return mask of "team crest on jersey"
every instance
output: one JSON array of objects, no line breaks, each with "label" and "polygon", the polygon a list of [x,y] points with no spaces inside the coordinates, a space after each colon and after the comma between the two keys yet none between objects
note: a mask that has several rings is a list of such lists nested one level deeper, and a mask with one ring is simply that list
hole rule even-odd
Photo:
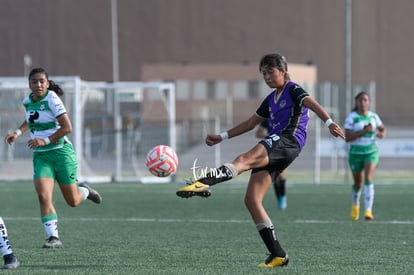
[{"label": "team crest on jersey", "polygon": [[280,107],[282,108],[286,106],[286,100],[282,100],[279,104]]},{"label": "team crest on jersey", "polygon": [[45,109],[45,104],[46,103],[42,102],[39,107],[40,112],[41,111],[44,111]]}]

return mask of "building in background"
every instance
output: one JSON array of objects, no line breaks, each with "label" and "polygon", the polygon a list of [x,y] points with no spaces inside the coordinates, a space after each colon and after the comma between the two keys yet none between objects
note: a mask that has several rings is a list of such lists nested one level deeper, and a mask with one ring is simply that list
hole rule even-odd
[{"label": "building in background", "polygon": [[[145,64],[142,68],[142,81],[155,81],[170,80],[176,82],[176,88],[177,120],[182,121],[190,116],[194,119],[203,119],[218,116],[224,120],[222,124],[229,126],[239,122],[252,114],[256,109],[264,98],[270,91],[269,87],[265,84],[259,71],[258,65],[233,65],[229,64],[213,65],[161,65],[151,65]],[[311,65],[289,64],[289,72],[292,76],[294,81],[304,86],[309,93],[314,94],[314,90],[317,84],[317,71],[316,66]]]},{"label": "building in background", "polygon": [[[198,66],[234,66],[255,65],[264,53],[276,51],[285,55],[290,64],[313,64],[317,69],[319,82],[331,82],[340,85],[345,83],[345,35],[346,1],[306,0],[282,1],[252,0],[175,0],[171,1],[159,0],[74,0],[70,1],[58,0],[0,0],[0,37],[0,76],[20,76],[27,72],[28,66],[43,66],[53,75],[78,75],[84,80],[110,81],[114,79],[114,60],[119,66],[119,81],[137,81],[146,79],[147,69],[153,66],[187,66],[191,72]],[[414,95],[411,91],[413,70],[413,43],[411,12],[414,8],[414,1],[377,1],[352,1],[352,85],[365,85],[372,81],[376,83],[376,107],[386,124],[392,126],[411,126],[411,107]],[[220,86],[221,79],[209,79],[200,75],[200,80],[208,80],[208,90]],[[116,25],[112,19],[113,3],[116,3]],[[115,25],[116,35],[111,35]],[[353,102],[345,102],[352,107]]]}]

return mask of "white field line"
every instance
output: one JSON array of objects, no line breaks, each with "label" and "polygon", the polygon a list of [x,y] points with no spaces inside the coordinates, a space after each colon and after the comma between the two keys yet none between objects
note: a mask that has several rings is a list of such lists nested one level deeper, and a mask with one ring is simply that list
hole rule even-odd
[{"label": "white field line", "polygon": [[[144,222],[167,223],[218,223],[241,224],[249,224],[253,222],[250,220],[237,220],[233,219],[229,220],[203,219],[193,219],[153,218],[146,218],[132,217],[130,218],[59,218],[59,220],[68,221],[105,222]],[[306,224],[338,224],[355,223],[355,221],[328,220],[327,220],[292,220],[287,223]],[[414,221],[404,220],[390,220],[388,221],[368,221],[364,223],[369,224],[379,224],[402,225],[414,225]],[[8,220],[13,221],[39,221],[41,217],[2,217],[6,221]]]}]

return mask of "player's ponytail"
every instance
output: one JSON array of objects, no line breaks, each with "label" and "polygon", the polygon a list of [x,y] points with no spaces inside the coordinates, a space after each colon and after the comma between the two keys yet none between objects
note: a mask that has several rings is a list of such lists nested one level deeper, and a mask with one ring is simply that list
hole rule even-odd
[{"label": "player's ponytail", "polygon": [[64,92],[60,86],[53,81],[51,80],[49,80],[49,90],[53,90],[58,96],[63,96]]}]

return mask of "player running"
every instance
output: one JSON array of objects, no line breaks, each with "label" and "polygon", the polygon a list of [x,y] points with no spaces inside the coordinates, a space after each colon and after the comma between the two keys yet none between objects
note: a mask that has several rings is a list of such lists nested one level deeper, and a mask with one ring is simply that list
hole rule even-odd
[{"label": "player running", "polygon": [[85,184],[77,184],[77,161],[73,147],[66,135],[72,132],[72,126],[64,105],[59,96],[63,95],[63,90],[55,83],[48,79],[48,74],[43,68],[34,68],[29,75],[29,86],[31,90],[30,94],[24,98],[23,102],[26,112],[26,120],[14,132],[7,135],[4,140],[11,145],[23,132],[30,131],[30,137],[26,145],[33,150],[34,187],[37,193],[40,206],[41,219],[47,236],[46,243],[42,246],[45,248],[60,248],[64,246],[59,238],[58,229],[58,217],[53,202],[53,192],[55,180],[57,181],[64,198],[68,205],[75,207],[82,203],[84,200],[89,199],[96,203],[100,203],[102,199],[98,192]]},{"label": "player running", "polygon": [[352,204],[350,216],[352,220],[358,220],[360,212],[360,201],[362,184],[364,184],[364,203],[365,209],[364,216],[366,220],[373,220],[374,218],[372,210],[374,201],[374,191],[373,176],[379,161],[379,150],[376,142],[376,138],[383,138],[386,132],[386,128],[377,114],[369,110],[370,102],[367,92],[360,92],[355,98],[355,107],[352,112],[347,115],[345,122],[345,133],[346,141],[350,144],[348,156],[349,165],[353,175],[353,179],[354,183],[352,189]]}]

